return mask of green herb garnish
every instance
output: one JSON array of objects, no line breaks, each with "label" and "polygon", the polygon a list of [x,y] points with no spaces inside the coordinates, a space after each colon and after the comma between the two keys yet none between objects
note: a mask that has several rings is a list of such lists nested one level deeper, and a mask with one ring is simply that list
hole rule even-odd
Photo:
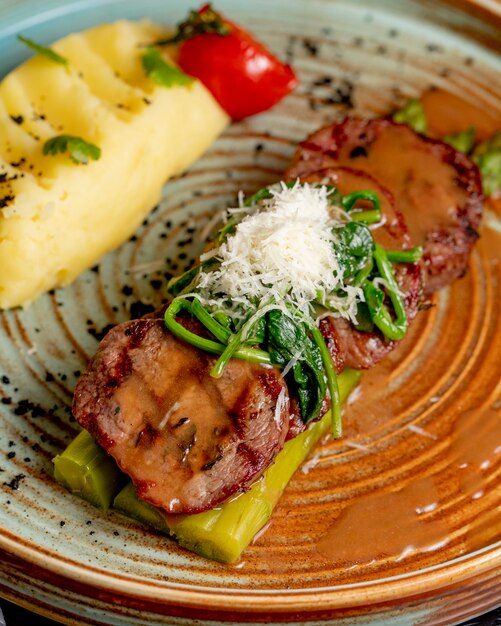
[{"label": "green herb garnish", "polygon": [[497,132],[492,137],[478,145],[475,149],[472,157],[474,161],[478,166],[482,176],[483,190],[486,195],[493,195],[501,190],[501,132]]},{"label": "green herb garnish", "polygon": [[43,46],[30,39],[25,37],[21,35],[17,35],[18,40],[39,54],[43,56],[56,63],[63,65],[67,67],[68,65],[68,60],[53,50],[52,48]]},{"label": "green herb garnish", "polygon": [[213,10],[212,6],[209,4],[204,6],[202,10],[191,10],[188,15],[187,19],[179,23],[175,35],[157,42],[156,45],[165,45],[176,44],[199,35],[207,33],[214,33],[223,36],[227,36],[231,31],[229,25],[225,23],[220,14]]},{"label": "green herb garnish", "polygon": [[417,132],[423,134],[427,134],[427,121],[425,112],[422,104],[419,99],[410,99],[402,109],[394,113],[392,117],[393,121],[398,123],[405,124]]},{"label": "green herb garnish", "polygon": [[159,51],[154,48],[150,47],[144,52],[142,59],[142,63],[146,76],[155,83],[164,87],[185,86],[192,84],[193,78],[189,76],[176,67],[166,62]]},{"label": "green herb garnish", "polygon": [[443,137],[443,141],[451,146],[455,149],[464,153],[468,155],[473,148],[475,141],[475,127],[472,126],[467,129],[463,131],[456,133],[450,134]]},{"label": "green herb garnish", "polygon": [[80,137],[68,135],[60,135],[47,140],[43,147],[43,155],[56,155],[59,153],[68,153],[72,161],[76,164],[87,164],[89,160],[98,160],[101,155],[101,149],[97,146],[86,141]]}]

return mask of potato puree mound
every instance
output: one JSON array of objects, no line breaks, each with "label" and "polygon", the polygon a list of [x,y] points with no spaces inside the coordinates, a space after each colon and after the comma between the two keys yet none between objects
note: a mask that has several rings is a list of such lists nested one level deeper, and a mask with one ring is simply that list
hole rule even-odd
[{"label": "potato puree mound", "polygon": [[[0,308],[24,306],[48,289],[70,283],[77,275],[130,236],[159,199],[162,187],[166,179],[181,172],[202,154],[228,123],[228,117],[198,80],[188,86],[160,87],[147,78],[142,67],[143,44],[165,36],[165,31],[148,22],[136,23],[122,21],[66,37],[52,47],[69,61],[68,68],[38,54],[8,75],[0,85]],[[62,134],[75,135],[102,148],[101,159],[76,166],[66,154],[43,156],[43,145],[47,139]]]}]

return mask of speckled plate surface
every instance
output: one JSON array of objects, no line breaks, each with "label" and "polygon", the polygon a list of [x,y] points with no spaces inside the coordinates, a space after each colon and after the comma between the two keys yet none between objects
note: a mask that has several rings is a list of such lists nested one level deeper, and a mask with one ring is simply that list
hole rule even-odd
[{"label": "speckled plate surface", "polygon": [[[501,604],[501,407],[500,214],[491,204],[467,276],[434,298],[434,307],[420,315],[403,345],[367,377],[345,415],[346,435],[340,442],[325,441],[291,483],[269,525],[234,567],[214,564],[181,550],[176,544],[113,513],[103,515],[53,483],[51,460],[78,432],[69,409],[75,382],[106,328],[159,305],[167,277],[188,265],[200,249],[200,236],[214,210],[234,200],[237,190],[251,191],[280,177],[298,141],[318,126],[353,110],[364,115],[381,114],[433,85],[447,89],[501,121],[501,8],[495,1],[449,3],[412,0],[286,0],[220,1],[218,7],[250,28],[279,53],[292,59],[302,81],[298,91],[273,111],[232,127],[185,176],[168,184],[162,202],[133,238],[68,288],[43,296],[29,310],[0,313],[0,595],[68,624],[159,625],[228,622],[415,625],[453,624]],[[148,17],[175,24],[192,3],[153,0],[21,1],[0,0],[0,76],[20,62],[26,52],[14,39],[18,31],[43,43],[107,19]]]}]

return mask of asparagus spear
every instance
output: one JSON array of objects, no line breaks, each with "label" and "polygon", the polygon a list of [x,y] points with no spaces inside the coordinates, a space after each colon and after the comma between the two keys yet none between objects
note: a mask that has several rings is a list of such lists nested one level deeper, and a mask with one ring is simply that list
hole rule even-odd
[{"label": "asparagus spear", "polygon": [[113,502],[113,507],[128,517],[136,520],[165,534],[170,534],[170,530],[166,523],[166,514],[160,509],[140,499],[132,482],[130,480],[116,496]]},{"label": "asparagus spear", "polygon": [[56,481],[73,493],[78,495],[102,510],[106,510],[110,507],[114,497],[123,483],[123,475],[116,465],[113,459],[98,445],[87,431],[83,430],[68,446],[62,453],[53,459],[54,467],[54,476]]}]

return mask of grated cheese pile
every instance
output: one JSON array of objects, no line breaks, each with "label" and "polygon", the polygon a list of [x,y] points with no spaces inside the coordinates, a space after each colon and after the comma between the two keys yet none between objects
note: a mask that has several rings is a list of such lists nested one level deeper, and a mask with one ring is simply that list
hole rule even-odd
[{"label": "grated cheese pile", "polygon": [[249,209],[250,213],[238,225],[234,233],[227,237],[225,242],[210,255],[221,263],[214,271],[200,271],[197,283],[198,296],[204,305],[222,310],[235,318],[239,309],[247,310],[262,305],[285,309],[290,304],[308,314],[312,301],[320,302],[336,309],[335,314],[353,320],[356,314],[356,304],[364,299],[362,288],[353,288],[344,284],[341,270],[333,248],[336,238],[332,228],[342,226],[350,219],[345,212],[329,203],[329,191],[327,187],[295,184],[292,188],[282,183],[270,189],[272,196]]}]

